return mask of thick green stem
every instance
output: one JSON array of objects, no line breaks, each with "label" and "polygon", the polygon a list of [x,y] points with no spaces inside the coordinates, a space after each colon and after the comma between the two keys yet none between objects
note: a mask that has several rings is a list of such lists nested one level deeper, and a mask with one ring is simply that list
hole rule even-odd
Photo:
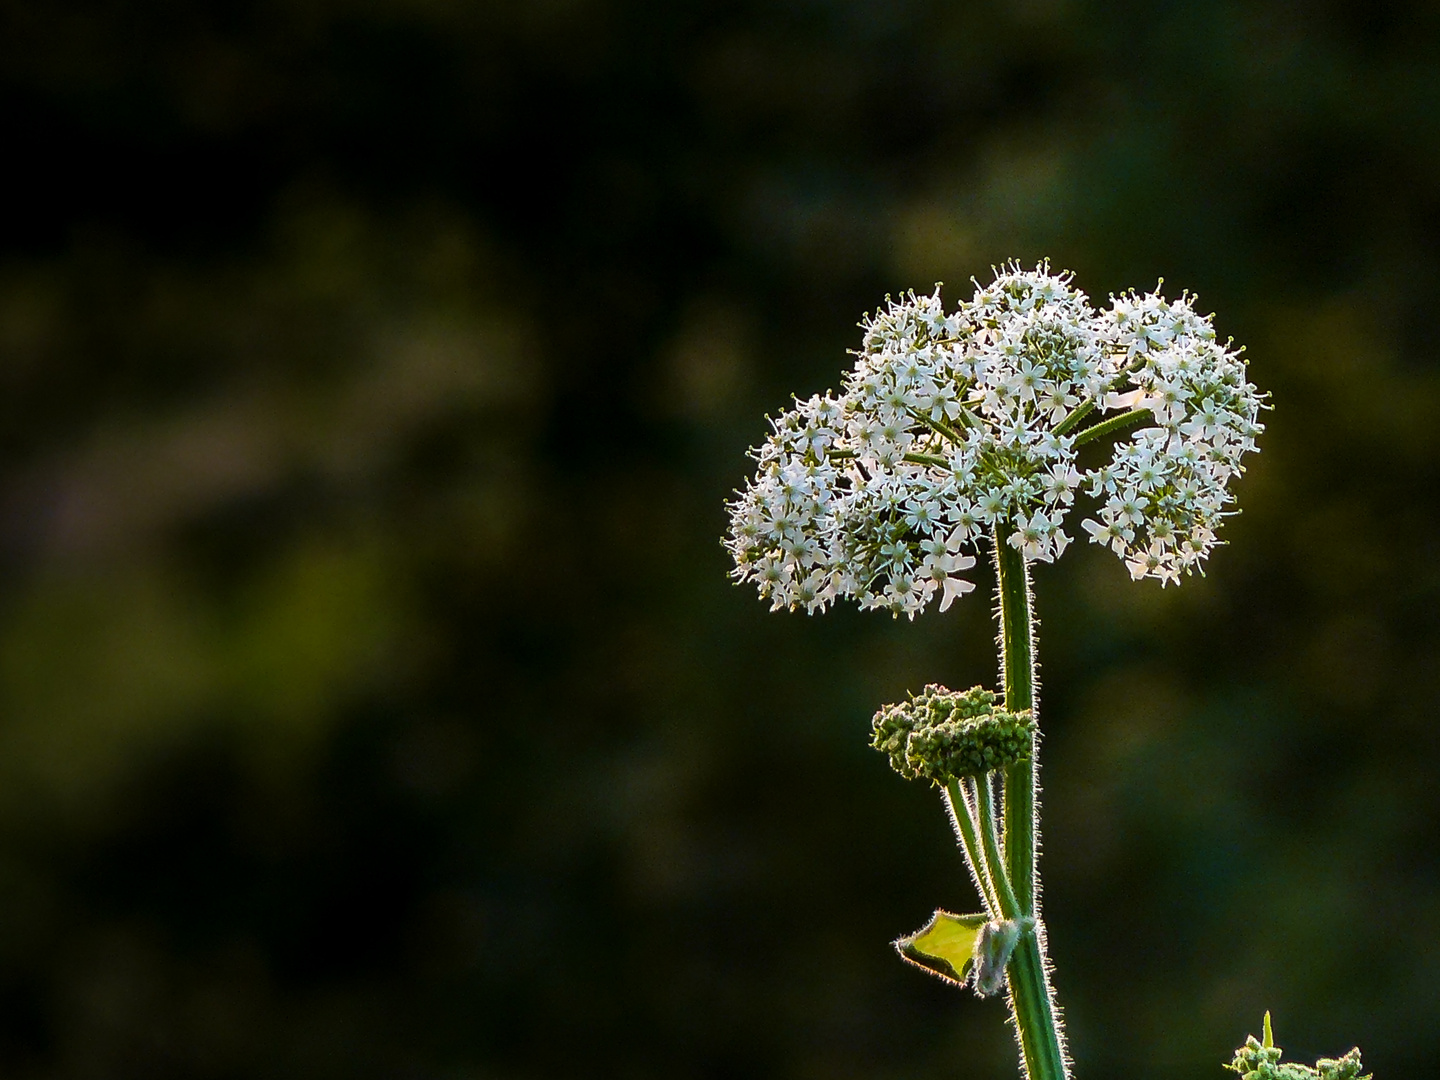
[{"label": "thick green stem", "polygon": [[[1028,570],[1022,553],[1006,541],[1004,527],[997,525],[992,538],[996,561],[999,601],[1000,643],[1005,709],[1011,712],[1036,711],[1034,697],[1034,646]],[[1011,881],[1024,914],[1034,915],[1035,839],[1038,828],[1035,812],[1035,755],[1033,749],[1029,759],[1007,767],[1004,777],[1005,811],[1005,845]]]},{"label": "thick green stem", "polygon": [[[1032,928],[1023,933],[1006,970],[1012,1013],[1019,1038],[1026,1076],[1031,1080],[1069,1080],[1061,1028],[1050,990],[1043,950],[1044,934],[1039,918],[1035,861],[1038,837],[1036,747],[1033,743],[1030,758],[1007,767],[1004,774],[1005,859],[1020,915],[1034,920]],[[999,606],[1001,659],[1007,711],[1035,710],[1034,661],[1034,629],[1028,570],[1023,554],[1006,542],[1004,525],[997,524],[993,536]]]}]

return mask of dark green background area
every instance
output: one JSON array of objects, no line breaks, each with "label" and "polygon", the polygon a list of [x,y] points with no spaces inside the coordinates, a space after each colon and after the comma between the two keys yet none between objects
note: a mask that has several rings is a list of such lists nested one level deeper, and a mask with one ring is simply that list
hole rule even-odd
[{"label": "dark green background area", "polygon": [[888,945],[942,907],[976,906],[935,793],[901,781],[865,743],[873,709],[933,680],[960,687],[995,679],[988,585],[943,616],[779,615],[726,581],[724,499],[744,478],[767,411],[837,383],[863,311],[941,279],[952,302],[999,260],[1051,258],[1095,298],[1128,287],[1196,290],[1276,406],[1208,575],[1163,591],[1088,544],[1040,571],[1046,915],[1079,1078],[1211,1078],[1269,1007],[1281,1045],[1309,1059],[1360,1043],[1381,1080],[1430,1075],[1440,1050],[1440,81],[1440,9],[1367,3],[534,0],[236,0],[225,2],[0,2],[0,143],[7,196],[0,217],[0,1073],[13,1078],[750,1078],[894,1080],[1015,1076],[1004,1011],[902,966]]}]

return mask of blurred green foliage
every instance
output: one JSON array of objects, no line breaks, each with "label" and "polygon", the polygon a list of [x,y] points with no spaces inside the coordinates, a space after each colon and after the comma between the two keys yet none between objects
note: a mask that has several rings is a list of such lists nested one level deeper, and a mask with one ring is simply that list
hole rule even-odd
[{"label": "blurred green foliage", "polygon": [[977,1001],[901,966],[888,942],[939,907],[975,906],[935,795],[897,779],[865,743],[873,709],[929,682],[992,682],[993,632],[983,591],[942,617],[777,616],[725,580],[723,506],[771,409],[836,383],[861,314],[890,293],[946,280],[953,299],[994,261],[1050,256],[1095,297],[1129,286],[1196,289],[1277,406],[1210,575],[1163,592],[1088,547],[1041,571],[1047,920],[1080,1077],[1212,1077],[1263,1008],[1273,1008],[1296,1059],[1359,1045],[1381,1079],[1421,1074],[1440,1049],[1440,736],[1440,345],[1440,9],[1420,3],[787,0],[683,4],[652,0],[4,1],[0,69],[7,188],[0,265],[0,1070],[10,1077],[877,1078],[1013,1076],[1002,1004]]}]

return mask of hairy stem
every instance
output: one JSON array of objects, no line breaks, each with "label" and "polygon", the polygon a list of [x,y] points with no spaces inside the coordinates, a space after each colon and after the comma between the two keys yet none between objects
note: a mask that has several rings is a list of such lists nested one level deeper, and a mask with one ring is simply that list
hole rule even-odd
[{"label": "hairy stem", "polygon": [[1005,864],[999,850],[996,817],[990,775],[986,774],[975,778],[977,797],[977,813],[981,839],[992,880],[992,888],[998,897],[1000,913],[1007,919],[1015,919],[1022,915]]},{"label": "hairy stem", "polygon": [[1093,398],[1082,403],[1066,415],[1053,429],[1054,435],[1063,435],[1074,429],[1097,405]]},{"label": "hairy stem", "polygon": [[945,788],[946,803],[976,886],[991,917],[1000,917],[1001,907],[991,879],[990,865],[979,841],[971,799],[960,781],[952,780]]},{"label": "hairy stem", "polygon": [[1153,418],[1153,411],[1148,408],[1136,408],[1103,421],[1078,433],[1074,438],[1074,445],[1079,446],[1094,440],[1123,430],[1138,423],[1147,418]]},{"label": "hairy stem", "polygon": [[[1007,969],[1011,1009],[1018,1034],[1026,1076],[1031,1080],[1069,1080],[1062,1032],[1050,989],[1043,950],[1044,934],[1039,918],[1037,881],[1035,863],[1038,837],[1036,745],[1032,744],[1030,759],[1010,765],[1004,773],[1005,860],[1020,916],[1034,921],[1022,934]],[[1000,628],[999,637],[1006,709],[1013,712],[1035,710],[1034,661],[1034,628],[1028,570],[1023,554],[1005,541],[1003,525],[997,524],[993,534]]]}]

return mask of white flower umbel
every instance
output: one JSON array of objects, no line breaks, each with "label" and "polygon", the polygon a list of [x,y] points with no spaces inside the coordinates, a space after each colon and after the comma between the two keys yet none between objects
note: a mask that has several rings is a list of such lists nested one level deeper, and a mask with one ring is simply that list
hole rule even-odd
[{"label": "white flower umbel", "polygon": [[[1171,303],[1154,294],[1116,297],[1109,311],[1096,311],[1066,273],[1052,274],[1044,263],[1031,272],[1011,264],[949,315],[938,295],[908,295],[865,321],[863,345],[838,394],[812,397],[772,420],[773,434],[753,453],[760,469],[731,506],[730,548],[738,581],[753,580],[775,608],[822,610],[839,597],[854,598],[861,607],[914,615],[938,597],[942,610],[974,587],[962,574],[974,566],[978,537],[995,531],[1030,561],[1054,561],[1072,540],[1062,528],[1081,487],[1101,502],[1083,528],[1121,555],[1135,577],[1154,576],[1167,583],[1195,567],[1211,549],[1242,455],[1253,449],[1261,404],[1238,352],[1217,343],[1209,319],[1196,315],[1187,296]],[[1151,424],[1120,445],[1108,466],[1080,473],[1076,445],[1145,420]],[[1080,422],[1107,412],[1119,414],[1083,430]]]}]

